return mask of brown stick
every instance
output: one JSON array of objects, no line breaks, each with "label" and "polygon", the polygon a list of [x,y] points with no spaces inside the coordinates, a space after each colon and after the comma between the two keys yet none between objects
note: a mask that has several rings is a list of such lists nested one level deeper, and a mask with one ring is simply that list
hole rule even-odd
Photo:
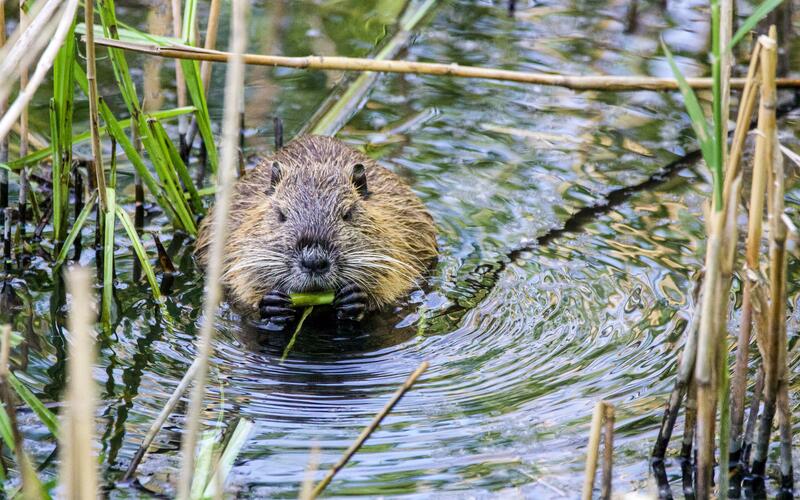
[{"label": "brown stick", "polygon": [[[735,462],[740,459],[742,444],[741,437],[744,418],[744,411],[748,369],[749,349],[752,327],[752,278],[749,274],[749,270],[757,270],[760,255],[761,227],[763,216],[764,195],[766,179],[763,168],[755,165],[751,186],[748,227],[748,233],[746,243],[746,261],[744,271],[744,285],[741,324],[737,340],[736,361],[731,386],[731,430],[730,455]],[[730,154],[727,180],[731,174],[740,172],[740,160],[746,134],[746,127],[742,123],[749,123],[758,93],[757,68],[761,45],[756,43],[753,50],[747,80],[753,84],[745,88],[740,106],[738,119]]]},{"label": "brown stick", "polygon": [[[496,80],[564,87],[576,90],[632,91],[637,90],[678,90],[677,80],[669,78],[630,76],[575,76],[526,72],[450,64],[413,62],[396,60],[378,60],[332,56],[317,56],[291,57],[268,55],[244,54],[244,64],[305,69],[352,71],[371,71],[387,73],[407,73]],[[232,53],[178,45],[162,47],[148,44],[99,38],[95,40],[96,44],[162,57],[217,62],[226,62]],[[698,89],[710,89],[712,84],[711,78],[690,78],[686,80],[691,87]],[[775,81],[779,87],[800,87],[800,78],[782,78]],[[743,77],[730,80],[731,88],[743,88],[746,82]]]},{"label": "brown stick", "polygon": [[605,421],[604,432],[604,447],[601,490],[601,500],[610,500],[612,492],[613,444],[615,413],[614,406],[606,402],[604,405],[604,417]]},{"label": "brown stick", "polygon": [[409,376],[392,397],[367,426],[363,429],[361,433],[346,451],[336,464],[331,468],[323,479],[316,486],[307,498],[313,499],[317,498],[328,485],[336,474],[347,464],[352,457],[380,424],[383,419],[390,413],[393,408],[429,366],[428,361],[423,361]]},{"label": "brown stick", "polygon": [[[764,392],[764,408],[759,428],[752,469],[755,476],[764,476],[767,457],[780,374],[778,363],[779,343],[781,339],[781,330],[785,325],[785,306],[783,302],[783,286],[785,282],[785,266],[779,264],[785,260],[785,249],[781,244],[781,238],[785,244],[785,227],[780,219],[784,195],[776,196],[777,190],[770,186],[768,197],[768,207],[770,211],[770,286],[769,290],[770,300],[767,332],[763,339],[759,339],[761,348],[765,375]],[[774,39],[763,36],[759,38],[764,56],[761,61],[762,81],[761,110],[763,110],[763,123],[761,111],[759,117],[759,138],[763,145],[759,150],[761,157],[758,161],[770,166],[775,158],[775,147],[776,131],[775,116],[776,94],[774,81],[777,59],[777,45]],[[780,180],[773,177],[773,182],[783,183],[782,176]],[[766,171],[771,172],[772,168],[765,166]]]},{"label": "brown stick", "polygon": [[604,402],[601,401],[596,404],[592,419],[588,444],[583,487],[581,496],[582,500],[591,500],[593,494],[594,484],[598,461],[599,446],[600,442],[604,412]]},{"label": "brown stick", "polygon": [[[96,79],[96,61],[93,30],[87,30],[86,37],[86,73],[89,90],[89,106],[92,153],[96,178],[96,185],[98,190],[101,210],[105,213],[108,207],[105,178],[102,157],[102,149],[100,143],[98,111],[98,93]],[[93,0],[85,0],[85,22],[87,26],[93,23],[94,16],[93,11]]]}]

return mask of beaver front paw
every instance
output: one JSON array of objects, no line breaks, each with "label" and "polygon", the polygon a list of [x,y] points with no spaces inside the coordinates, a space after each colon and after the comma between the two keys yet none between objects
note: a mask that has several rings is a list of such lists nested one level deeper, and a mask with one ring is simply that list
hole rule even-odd
[{"label": "beaver front paw", "polygon": [[367,295],[363,291],[359,285],[352,284],[344,287],[336,293],[333,304],[337,312],[337,319],[341,320],[356,321],[360,321],[364,317],[367,307]]},{"label": "beaver front paw", "polygon": [[285,329],[286,325],[294,320],[296,312],[292,306],[291,299],[287,293],[277,290],[273,290],[266,293],[260,302],[259,307],[259,311],[261,319],[266,322],[265,328],[274,331],[281,331]]}]

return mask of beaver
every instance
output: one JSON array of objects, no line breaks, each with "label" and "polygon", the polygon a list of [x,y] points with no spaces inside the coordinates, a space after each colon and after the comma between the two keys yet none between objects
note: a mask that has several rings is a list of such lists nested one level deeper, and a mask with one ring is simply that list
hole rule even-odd
[{"label": "beaver", "polygon": [[[432,218],[421,201],[400,177],[335,138],[309,135],[298,138],[261,161],[235,183],[229,220],[229,233],[225,246],[222,280],[229,301],[236,307],[260,316],[269,330],[283,330],[296,316],[288,294],[298,292],[335,291],[334,306],[339,321],[360,321],[367,312],[379,310],[409,292],[420,280],[437,258],[436,229]],[[213,225],[214,208],[201,223],[195,253],[202,266],[206,263]]]}]

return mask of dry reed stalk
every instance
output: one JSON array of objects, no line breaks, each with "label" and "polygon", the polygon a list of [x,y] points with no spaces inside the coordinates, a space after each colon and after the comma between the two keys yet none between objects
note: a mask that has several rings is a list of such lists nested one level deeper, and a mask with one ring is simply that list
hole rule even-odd
[{"label": "dry reed stalk", "polygon": [[56,12],[63,0],[48,0],[43,3],[34,4],[34,11],[31,15],[31,22],[26,26],[20,25],[6,42],[4,46],[0,48],[0,71],[5,77],[0,83],[0,97],[8,97],[19,70],[30,66],[38,54],[47,43],[54,27],[59,18]]},{"label": "dry reed stalk", "polygon": [[698,339],[697,357],[694,374],[695,381],[697,385],[697,419],[696,432],[697,454],[697,494],[699,498],[708,498],[711,491],[715,448],[714,442],[716,419],[718,373],[716,369],[718,359],[720,316],[718,297],[722,292],[721,260],[723,256],[722,241],[726,218],[725,209],[717,210],[712,208],[707,226],[708,238],[705,261],[705,276],[701,297],[701,315]]},{"label": "dry reed stalk", "polygon": [[[92,153],[97,187],[99,194],[100,207],[104,213],[108,210],[108,204],[105,177],[105,171],[103,165],[99,129],[98,106],[98,94],[96,78],[96,59],[94,41],[94,30],[86,29],[86,74],[89,90],[89,110]],[[93,0],[85,0],[85,26],[94,26]]]},{"label": "dry reed stalk", "polygon": [[[629,91],[640,90],[679,90],[676,79],[635,76],[577,76],[536,73],[440,63],[428,63],[394,60],[379,60],[333,56],[316,56],[294,57],[252,54],[244,54],[244,64],[303,69],[352,71],[370,71],[386,73],[406,73],[509,81],[549,86],[556,86],[579,90]],[[149,44],[97,38],[95,44],[161,57],[217,62],[226,62],[231,56],[230,52],[216,51],[181,45],[173,45],[161,47]],[[687,83],[694,89],[710,89],[712,84],[711,78],[688,78]],[[775,81],[778,86],[784,88],[800,87],[800,78],[780,78]],[[730,88],[743,88],[746,82],[745,78],[732,78],[730,82]]]},{"label": "dry reed stalk", "polygon": [[613,462],[613,442],[615,415],[614,405],[605,402],[604,409],[604,432],[603,436],[604,442],[604,447],[601,490],[601,498],[605,500],[610,500],[612,492]]},{"label": "dry reed stalk", "polygon": [[591,500],[593,495],[594,483],[597,468],[599,447],[601,435],[603,414],[603,404],[602,401],[596,404],[592,418],[587,451],[584,480],[581,497],[582,500]]},{"label": "dry reed stalk", "polygon": [[765,471],[772,424],[774,419],[776,398],[781,371],[778,365],[779,343],[781,339],[781,330],[785,330],[785,304],[783,304],[785,279],[785,245],[785,228],[779,215],[783,212],[783,179],[776,179],[773,172],[776,149],[776,125],[775,108],[777,100],[775,83],[775,76],[777,61],[777,42],[769,37],[761,36],[758,41],[762,46],[763,56],[761,60],[762,80],[761,105],[759,117],[759,138],[761,146],[756,152],[761,155],[755,159],[768,173],[772,178],[773,183],[780,183],[781,195],[775,196],[775,186],[768,186],[769,248],[770,261],[769,274],[769,307],[767,328],[763,336],[759,337],[759,348],[762,352],[765,377],[764,386],[764,408],[758,431],[758,437],[753,461],[752,472],[754,476],[762,477]]},{"label": "dry reed stalk", "polygon": [[181,380],[153,422],[142,440],[142,444],[139,447],[122,479],[125,482],[132,480],[134,475],[148,449],[169,417],[172,413],[183,395],[189,387],[197,373],[200,363],[199,357],[191,364]]},{"label": "dry reed stalk", "polygon": [[[219,21],[219,16],[222,0],[211,0],[209,12],[208,22],[204,44],[204,48],[208,50],[215,50],[216,44]],[[206,94],[208,93],[211,77],[212,66],[210,61],[203,61],[200,68],[201,76]]]},{"label": "dry reed stalk", "polygon": [[95,395],[92,368],[94,361],[94,343],[93,326],[95,318],[92,306],[91,281],[88,270],[75,266],[67,274],[67,286],[72,299],[69,317],[69,328],[71,335],[70,355],[68,359],[68,381],[66,397],[66,411],[62,417],[61,443],[59,449],[61,454],[60,475],[61,485],[67,499],[92,500],[97,499],[97,458],[93,451],[93,442],[95,415]]},{"label": "dry reed stalk", "polygon": [[212,241],[206,275],[206,286],[204,303],[203,320],[200,333],[198,352],[199,364],[187,419],[187,426],[182,443],[182,468],[178,486],[178,498],[184,500],[188,499],[191,489],[195,458],[195,452],[203,401],[216,314],[221,295],[220,280],[225,241],[227,236],[229,207],[235,176],[237,157],[237,145],[239,122],[239,112],[244,90],[244,64],[241,56],[246,48],[247,38],[247,14],[249,7],[249,0],[233,0],[233,11],[231,19],[231,36],[230,43],[235,55],[229,59],[226,78],[225,100],[221,157]]},{"label": "dry reed stalk", "polygon": [[309,499],[316,499],[328,485],[336,474],[347,464],[352,457],[380,424],[383,419],[390,413],[393,408],[429,366],[428,361],[423,361],[409,376],[382,409],[377,413],[373,419],[364,429],[339,460],[328,472],[322,480],[316,486],[311,493]]},{"label": "dry reed stalk", "polygon": [[132,480],[135,473],[142,459],[160,430],[163,426],[167,419],[172,413],[183,395],[195,377],[200,364],[199,357],[190,366],[166,403],[148,430],[141,444],[133,458],[123,478],[125,482]]},{"label": "dry reed stalk", "polygon": [[[761,223],[763,216],[763,199],[765,187],[762,169],[754,168],[750,197],[748,228],[746,243],[742,313],[740,327],[738,332],[736,358],[731,388],[731,422],[730,459],[738,462],[741,456],[742,444],[741,438],[743,423],[748,370],[749,349],[752,327],[752,308],[751,293],[752,283],[749,270],[758,269],[761,235]],[[727,169],[732,174],[736,176],[741,169],[740,162],[744,144],[759,88],[758,65],[761,44],[756,43],[753,49],[747,77],[748,84],[743,91]]]},{"label": "dry reed stalk", "polygon": [[[0,211],[2,211],[8,206],[8,170],[4,169],[0,169]],[[0,0],[0,47],[4,47],[6,43],[5,18],[5,0]],[[0,163],[6,163],[8,160],[8,137],[0,139]],[[7,97],[0,96],[0,117],[5,114],[8,103]]]},{"label": "dry reed stalk", "polygon": [[312,494],[314,483],[314,478],[319,466],[319,461],[320,449],[318,444],[314,443],[311,449],[308,462],[305,473],[298,496],[298,500],[312,500]]},{"label": "dry reed stalk", "polygon": [[[177,91],[177,99],[178,107],[185,107],[187,101],[185,81],[181,65],[175,60],[176,89]],[[181,0],[171,0],[173,32],[174,36],[179,39],[182,38],[181,5]],[[181,151],[185,151],[186,145],[187,119],[182,114],[179,118],[179,126],[178,128]]]},{"label": "dry reed stalk", "polygon": [[[78,4],[78,0],[68,0],[58,17],[59,21],[55,31],[38,62],[28,85],[21,89],[17,97],[4,116],[0,117],[0,142],[5,138],[23,110],[28,104],[36,91],[43,81],[50,68],[51,68],[69,30],[73,21]],[[1,72],[0,74],[11,74]]]},{"label": "dry reed stalk", "polygon": [[[27,106],[25,106],[20,115],[20,133],[19,156],[22,157],[28,155],[29,115]],[[28,12],[27,14],[28,4],[25,0],[20,0],[19,11],[20,29],[25,30],[29,23]],[[28,67],[21,67],[19,81],[20,88],[27,86],[29,78],[29,71]]]}]

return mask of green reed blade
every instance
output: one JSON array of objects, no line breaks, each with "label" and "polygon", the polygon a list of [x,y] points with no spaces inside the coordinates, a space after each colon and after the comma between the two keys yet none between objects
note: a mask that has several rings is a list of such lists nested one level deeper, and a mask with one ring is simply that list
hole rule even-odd
[{"label": "green reed blade", "polygon": [[285,361],[294,345],[299,334],[306,319],[310,315],[314,308],[314,306],[307,306],[304,310],[298,322],[294,332],[281,357],[279,363],[281,364]]},{"label": "green reed blade", "polygon": [[672,54],[662,39],[661,43],[669,64],[678,83],[679,89],[684,99],[684,105],[689,116],[691,124],[697,139],[704,159],[709,168],[714,172],[718,171],[719,161],[715,154],[714,135],[706,119],[702,109],[693,90],[689,85],[677,66]]},{"label": "green reed blade", "polygon": [[[150,43],[163,46],[170,45],[183,44],[182,40],[177,38],[165,36],[156,35],[140,31],[135,28],[128,25],[122,21],[117,21],[117,33],[118,39],[122,41],[146,43]],[[95,38],[106,37],[106,32],[102,25],[94,25]],[[80,23],[75,27],[75,32],[79,34],[86,34],[86,27],[84,23]]]},{"label": "green reed blade", "polygon": [[173,142],[169,138],[161,123],[154,119],[154,124],[158,131],[159,138],[167,151],[173,167],[172,172],[177,174],[178,177],[173,179],[177,182],[179,178],[190,195],[189,197],[192,202],[192,206],[196,214],[203,214],[205,211],[200,197],[186,166]]},{"label": "green reed blade", "polygon": [[754,12],[743,21],[739,28],[733,36],[730,42],[726,48],[726,51],[731,51],[751,30],[755,28],[758,23],[783,2],[783,0],[766,0],[757,7]]},{"label": "green reed blade", "polygon": [[[217,494],[223,487],[237,457],[246,443],[254,425],[253,421],[246,418],[239,418],[232,434],[224,446],[222,453],[211,475],[204,492],[201,498],[217,498]],[[219,485],[218,483],[217,478],[219,478]]]},{"label": "green reed blade", "polygon": [[176,183],[176,177],[170,160],[170,156],[164,144],[164,140],[160,137],[160,131],[156,125],[157,121],[149,117],[144,117],[140,122],[140,136],[151,157],[152,163],[161,181],[166,193],[176,211],[177,215],[186,231],[195,236],[197,232],[196,225],[190,213],[188,204],[179,187]]},{"label": "green reed blade", "polygon": [[[121,94],[132,117],[137,118],[141,110],[135,87],[129,69],[125,55],[123,50],[108,47],[108,51],[112,64],[112,68]],[[117,22],[113,0],[98,0],[99,10],[105,38],[119,39]]]},{"label": "green reed blade", "polygon": [[[0,168],[13,170],[17,170],[24,166],[36,164],[52,156],[52,146],[29,154],[24,157],[5,163],[0,163]],[[192,113],[196,110],[192,105],[183,107],[157,111],[149,115],[160,120],[168,120],[183,115]],[[72,144],[80,143],[90,139],[90,132],[86,131],[78,134],[74,134],[71,139]],[[125,130],[129,128],[131,124],[131,118],[117,121],[121,130]],[[107,131],[105,124],[98,129],[101,134]],[[78,74],[76,79],[80,85],[80,75]],[[82,73],[82,68],[76,67]],[[101,104],[101,116],[103,110]],[[85,81],[85,73],[83,75]]]},{"label": "green reed blade", "polygon": [[55,98],[51,98],[49,105],[52,157],[52,184],[53,188],[52,193],[53,230],[57,240],[61,230],[64,204],[62,200],[62,191],[59,186],[61,177],[62,161],[59,119],[59,113]]},{"label": "green reed blade", "polygon": [[154,271],[151,265],[146,252],[132,221],[127,213],[121,205],[116,206],[117,215],[130,240],[144,272],[151,287],[153,296],[156,300],[160,300],[162,296],[160,290]]},{"label": "green reed blade", "polygon": [[14,440],[13,434],[10,421],[10,417],[6,411],[5,406],[0,405],[0,437],[5,443],[9,448],[13,452],[16,448],[16,444]]},{"label": "green reed blade", "polygon": [[197,126],[206,148],[208,161],[212,173],[216,175],[218,163],[217,151],[211,127],[211,122],[198,62],[193,60],[181,60],[186,86],[193,104],[197,109],[196,115]]},{"label": "green reed blade", "polygon": [[110,325],[111,317],[111,306],[113,298],[114,247],[116,203],[115,189],[108,187],[106,189],[108,206],[104,215],[103,269],[103,286],[101,316],[103,324],[107,326]]},{"label": "green reed blade", "polygon": [[98,195],[96,189],[91,195],[76,219],[63,244],[56,260],[53,266],[53,273],[57,272],[68,256],[69,250],[81,231],[87,219],[94,207],[94,204]]},{"label": "green reed blade", "polygon": [[32,410],[55,438],[58,438],[59,432],[59,424],[57,416],[44,405],[13,373],[9,373],[8,379],[9,383],[23,402]]},{"label": "green reed blade", "polygon": [[205,498],[202,494],[211,477],[213,457],[217,442],[220,437],[220,432],[216,430],[209,430],[202,433],[202,438],[199,444],[199,450],[196,458],[191,490],[189,498],[193,500],[199,500]]},{"label": "green reed blade", "polygon": [[195,44],[196,32],[197,0],[186,0],[182,21],[182,43],[188,45],[192,46]]}]

